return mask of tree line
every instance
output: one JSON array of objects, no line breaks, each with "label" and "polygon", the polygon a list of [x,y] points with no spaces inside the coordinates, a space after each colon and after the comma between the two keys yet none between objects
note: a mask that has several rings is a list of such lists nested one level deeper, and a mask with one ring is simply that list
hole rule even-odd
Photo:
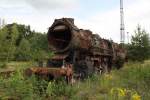
[{"label": "tree line", "polygon": [[42,60],[48,58],[51,54],[51,53],[48,48],[48,44],[47,35],[45,33],[35,32],[33,29],[33,32],[30,28],[30,26],[23,25],[15,23],[11,24],[9,24],[4,27],[1,29],[0,30],[0,61],[7,61],[5,62],[12,61],[21,61],[38,60]]}]

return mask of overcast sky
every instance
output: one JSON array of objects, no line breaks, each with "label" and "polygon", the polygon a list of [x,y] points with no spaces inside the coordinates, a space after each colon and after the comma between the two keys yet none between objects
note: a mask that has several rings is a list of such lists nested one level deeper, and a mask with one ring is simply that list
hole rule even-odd
[{"label": "overcast sky", "polygon": [[[36,31],[43,32],[47,32],[48,27],[50,27],[53,22],[55,18],[70,17],[74,18],[75,19],[75,23],[79,28],[88,29],[89,29],[95,33],[98,33],[101,37],[105,38],[110,39],[110,38],[117,42],[120,41],[120,34],[119,36],[120,30],[120,13],[119,8],[120,0],[0,0],[0,18],[4,18],[5,19],[7,23],[11,23],[16,22],[22,24],[30,25],[32,29]],[[130,32],[128,33],[133,34],[136,27],[139,23],[146,31],[150,32],[150,0],[124,0],[124,5],[125,27],[125,32]]]}]

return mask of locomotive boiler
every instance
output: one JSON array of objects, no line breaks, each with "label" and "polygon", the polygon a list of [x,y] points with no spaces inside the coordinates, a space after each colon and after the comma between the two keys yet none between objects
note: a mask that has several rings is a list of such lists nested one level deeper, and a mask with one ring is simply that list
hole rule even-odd
[{"label": "locomotive boiler", "polygon": [[90,30],[86,30],[80,29],[74,24],[74,19],[72,18],[63,18],[59,19],[55,19],[54,23],[52,25],[49,29],[47,34],[50,51],[54,52],[54,56],[50,59],[48,61],[48,66],[46,67],[53,68],[59,68],[66,67],[66,65],[71,64],[73,68],[72,67],[74,75],[74,76],[84,78],[91,74],[96,73],[110,72],[113,66],[117,68],[118,68],[122,67],[126,56],[125,49],[120,45],[116,43],[115,43],[111,40],[104,39],[102,38],[97,34],[93,34]]}]

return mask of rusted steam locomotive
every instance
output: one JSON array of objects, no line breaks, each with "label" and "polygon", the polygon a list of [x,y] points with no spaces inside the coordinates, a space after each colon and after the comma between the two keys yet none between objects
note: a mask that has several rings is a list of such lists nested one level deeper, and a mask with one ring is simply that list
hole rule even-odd
[{"label": "rusted steam locomotive", "polygon": [[49,46],[50,50],[54,52],[55,55],[50,59],[49,58],[48,64],[49,68],[57,68],[64,67],[68,64],[70,64],[73,66],[74,76],[80,77],[83,78],[91,74],[96,73],[109,72],[112,68],[113,65],[118,68],[122,67],[126,56],[125,49],[121,46],[118,44],[110,40],[102,39],[99,35],[95,34],[94,34],[89,30],[85,30],[77,28],[74,24],[74,19],[70,18],[63,18],[61,19],[55,19],[54,23],[52,25],[49,29],[47,34],[48,38]]},{"label": "rusted steam locomotive", "polygon": [[29,68],[25,70],[25,74],[29,76],[33,74],[34,74],[48,80],[55,79],[64,76],[67,82],[71,82],[72,78],[74,77],[78,78],[82,78],[82,79],[90,75],[90,74],[97,73],[109,72],[112,68],[113,65],[117,68],[119,68],[123,66],[124,61],[126,57],[126,50],[120,46],[120,45],[109,40],[103,39],[98,35],[96,34],[91,34],[93,33],[89,30],[85,30],[77,28],[74,24],[74,19],[70,18],[63,18],[61,19],[56,19],[52,25],[49,29],[47,34],[48,38],[49,46],[50,50],[54,52],[54,56],[50,59],[48,60],[47,67],[35,67]]}]

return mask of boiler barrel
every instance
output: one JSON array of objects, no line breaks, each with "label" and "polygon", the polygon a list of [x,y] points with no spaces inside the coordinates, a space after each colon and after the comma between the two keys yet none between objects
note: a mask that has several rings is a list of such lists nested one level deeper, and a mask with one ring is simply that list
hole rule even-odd
[{"label": "boiler barrel", "polygon": [[56,19],[50,28],[49,27],[48,34],[48,40],[50,48],[54,51],[59,52],[63,52],[69,49],[78,49],[78,48],[82,49],[86,49],[90,48],[91,44],[92,45],[91,41],[92,37],[92,32],[88,30],[86,30],[78,29],[74,24],[74,19],[70,18],[63,18],[61,19]]}]

